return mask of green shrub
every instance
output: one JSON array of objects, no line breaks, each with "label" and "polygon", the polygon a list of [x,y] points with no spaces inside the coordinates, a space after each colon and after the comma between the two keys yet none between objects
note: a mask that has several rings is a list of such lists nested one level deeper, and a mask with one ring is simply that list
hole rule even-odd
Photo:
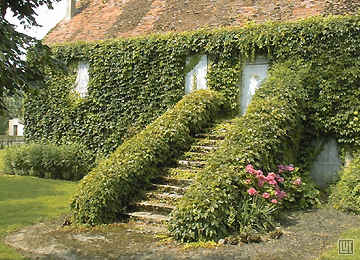
[{"label": "green shrub", "polygon": [[202,90],[185,96],[182,100],[138,134],[125,142],[113,153],[81,181],[79,189],[71,205],[74,221],[80,223],[87,223],[92,225],[114,221],[119,213],[123,212],[130,203],[136,200],[152,179],[161,173],[159,167],[165,164],[187,148],[192,141],[191,135],[199,131],[210,123],[223,108],[225,102],[222,95],[214,91]]},{"label": "green shrub", "polygon": [[[291,190],[290,183],[294,181],[298,171],[283,177],[286,181],[281,186],[289,193],[287,202],[285,198],[283,203],[274,203],[257,195],[256,199],[248,193],[252,183],[247,181],[251,175],[245,168],[250,164],[254,167],[268,172],[275,171],[278,165],[291,162],[296,163],[297,152],[300,148],[300,144],[302,128],[302,118],[307,97],[307,90],[303,85],[302,79],[306,76],[309,70],[309,66],[304,66],[300,63],[294,65],[290,62],[274,66],[274,67],[266,81],[256,93],[245,115],[233,120],[232,127],[222,146],[208,161],[208,166],[198,174],[197,180],[190,188],[173,212],[169,224],[169,230],[176,239],[181,241],[214,240],[224,237],[234,232],[251,229],[259,231],[265,231],[271,229],[274,225],[274,219],[282,206],[290,207],[296,203],[294,199],[306,199],[303,204],[297,205],[303,208],[312,206],[317,203],[316,197],[318,193],[306,174],[302,172],[302,185],[296,189],[296,192]],[[272,196],[276,196],[274,188],[271,188]]]},{"label": "green shrub", "polygon": [[29,175],[44,178],[48,178],[70,180],[79,180],[89,172],[95,166],[95,158],[93,154],[85,149],[83,145],[75,144],[71,144],[58,146],[53,144],[29,144],[27,145],[15,146],[4,150],[3,161],[4,159],[4,172],[11,174],[22,175]]},{"label": "green shrub", "polygon": [[330,201],[334,208],[347,212],[351,212],[356,214],[360,214],[360,156],[357,156],[348,166],[344,168],[340,174],[340,179],[336,185],[331,188]]}]

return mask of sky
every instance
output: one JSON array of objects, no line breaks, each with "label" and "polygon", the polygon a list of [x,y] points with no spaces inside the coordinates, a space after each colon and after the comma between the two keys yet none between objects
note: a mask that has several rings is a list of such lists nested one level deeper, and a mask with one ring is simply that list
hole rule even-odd
[{"label": "sky", "polygon": [[36,11],[37,15],[36,20],[42,27],[33,27],[29,29],[24,30],[23,26],[19,24],[19,21],[15,18],[13,16],[12,12],[7,11],[5,18],[8,21],[13,24],[17,25],[16,30],[23,33],[27,34],[37,39],[41,40],[48,32],[50,30],[59,22],[64,18],[66,11],[66,4],[67,0],[61,0],[61,1],[53,4],[54,9],[50,10],[45,6],[40,6]]}]

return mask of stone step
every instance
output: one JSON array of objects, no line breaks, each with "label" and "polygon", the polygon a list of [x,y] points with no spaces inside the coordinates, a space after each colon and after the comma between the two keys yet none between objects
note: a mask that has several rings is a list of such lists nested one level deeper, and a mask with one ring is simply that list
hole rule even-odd
[{"label": "stone step", "polygon": [[148,194],[147,192],[147,197],[151,198],[164,199],[171,199],[175,200],[179,199],[183,197],[183,195],[173,193],[161,192],[162,193],[154,192],[149,192]]},{"label": "stone step", "polygon": [[204,161],[208,158],[208,154],[206,153],[197,152],[193,152],[189,151],[191,152],[186,152],[182,157],[183,160],[187,160],[200,161]]},{"label": "stone step", "polygon": [[185,160],[179,160],[178,163],[179,166],[186,167],[195,167],[202,168],[207,164],[203,161],[199,161]]},{"label": "stone step", "polygon": [[[186,169],[178,167],[179,168],[171,168],[167,170],[168,178],[175,179],[186,180],[192,182],[192,179],[196,177],[197,172],[202,168],[198,168]],[[174,184],[176,185],[174,186],[182,186],[180,185]]]},{"label": "stone step", "polygon": [[153,185],[156,190],[160,192],[164,192],[172,194],[184,194],[186,190],[186,188],[182,187],[175,186],[169,185],[157,184],[153,184]]},{"label": "stone step", "polygon": [[131,207],[133,212],[125,214],[133,219],[147,223],[164,223],[169,220],[168,214],[174,209],[177,203],[183,196],[187,189],[192,183],[198,171],[205,167],[206,161],[212,152],[216,150],[224,139],[224,134],[217,129],[207,128],[208,132],[201,133],[195,135],[194,145],[192,145],[189,151],[185,153],[177,162],[178,166],[174,168],[164,168],[163,171],[164,176],[156,178],[152,180],[153,185],[153,189],[146,194],[146,200],[136,203]]},{"label": "stone step", "polygon": [[164,203],[171,206],[175,206],[179,199],[180,199],[184,196],[183,195],[171,193],[163,192],[158,192],[154,191],[156,192],[150,192],[146,194],[146,197],[148,201],[160,203]]},{"label": "stone step", "polygon": [[200,138],[195,138],[194,145],[207,146],[217,146],[223,141],[221,140],[216,140]]},{"label": "stone step", "polygon": [[171,176],[165,176],[153,180],[153,183],[162,184],[181,187],[185,187],[189,186],[193,182],[192,179],[186,179],[178,178]]},{"label": "stone step", "polygon": [[157,214],[150,212],[146,212],[136,211],[134,212],[126,213],[125,215],[129,217],[131,219],[147,223],[156,223],[161,224],[166,222],[170,219],[169,218],[167,215]]},{"label": "stone step", "polygon": [[220,147],[216,146],[212,146],[198,145],[193,145],[190,150],[190,151],[195,152],[202,152],[207,153],[212,152],[218,149]]},{"label": "stone step", "polygon": [[135,204],[136,210],[137,211],[146,212],[150,212],[158,214],[167,214],[171,212],[175,207],[166,203],[157,202],[149,201],[143,201]]},{"label": "stone step", "polygon": [[195,138],[201,138],[213,140],[224,140],[225,136],[212,134],[210,133],[197,133],[199,134],[195,134]]}]

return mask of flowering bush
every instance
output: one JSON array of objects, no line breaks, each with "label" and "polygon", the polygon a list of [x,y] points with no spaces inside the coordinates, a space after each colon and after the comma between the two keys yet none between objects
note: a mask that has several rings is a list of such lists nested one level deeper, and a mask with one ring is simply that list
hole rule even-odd
[{"label": "flowering bush", "polygon": [[289,208],[305,208],[313,206],[319,202],[316,198],[319,193],[315,188],[313,184],[308,180],[308,176],[305,174],[301,175],[300,171],[292,165],[278,165],[278,173],[270,172],[266,174],[261,170],[257,170],[250,164],[245,167],[246,174],[245,175],[246,179],[243,180],[243,184],[247,187],[246,191],[249,196],[260,196],[270,203],[276,204],[280,207]]}]

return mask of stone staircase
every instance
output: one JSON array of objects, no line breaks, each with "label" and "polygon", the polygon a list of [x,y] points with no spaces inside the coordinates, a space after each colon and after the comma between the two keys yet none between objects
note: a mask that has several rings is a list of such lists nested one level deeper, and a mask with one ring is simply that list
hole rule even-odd
[{"label": "stone staircase", "polygon": [[179,199],[181,199],[186,190],[193,180],[198,171],[206,166],[206,158],[219,147],[220,143],[223,141],[226,130],[226,126],[230,124],[230,120],[222,120],[213,127],[206,130],[202,133],[195,135],[195,140],[189,151],[184,153],[177,162],[176,166],[169,168],[164,168],[164,172],[163,177],[153,180],[152,189],[147,192],[145,199],[131,206],[129,212],[125,214],[128,218],[138,221],[149,223],[163,223],[167,221],[169,213],[174,209]]}]

